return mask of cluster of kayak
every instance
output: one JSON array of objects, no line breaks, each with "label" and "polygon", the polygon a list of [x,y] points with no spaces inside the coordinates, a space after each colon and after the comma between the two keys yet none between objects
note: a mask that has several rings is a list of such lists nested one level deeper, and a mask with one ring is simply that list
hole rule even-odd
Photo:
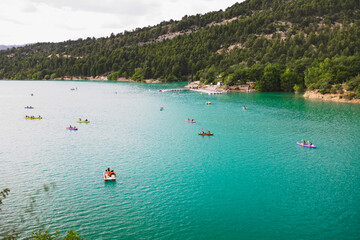
[{"label": "cluster of kayak", "polygon": [[[25,119],[42,119],[42,118],[39,114],[38,117],[32,116],[34,115],[29,116],[27,115],[26,114]],[[23,108],[27,109],[34,109],[34,107],[30,106],[27,106]]]},{"label": "cluster of kayak", "polygon": [[[212,133],[209,131],[205,132],[203,131],[197,134],[202,135],[206,136],[205,135],[211,136],[215,134],[213,133]],[[187,118],[189,119],[185,119],[185,122],[191,123],[195,123],[197,122],[193,119]]]},{"label": "cluster of kayak", "polygon": [[[42,117],[40,115],[36,117],[36,116],[31,115],[31,116],[26,115],[25,118],[26,119],[42,119]],[[83,120],[80,118],[76,121],[79,123],[89,123],[91,122],[87,119]],[[79,129],[75,126],[71,126],[71,125],[65,129],[77,131]],[[27,107],[24,108],[26,109],[31,109],[35,108],[31,106],[27,106]]]},{"label": "cluster of kayak", "polygon": [[[89,123],[91,122],[87,119],[83,120],[80,118],[76,121],[79,123]],[[76,131],[79,129],[75,126],[71,126],[70,124],[70,126],[65,129]]]}]

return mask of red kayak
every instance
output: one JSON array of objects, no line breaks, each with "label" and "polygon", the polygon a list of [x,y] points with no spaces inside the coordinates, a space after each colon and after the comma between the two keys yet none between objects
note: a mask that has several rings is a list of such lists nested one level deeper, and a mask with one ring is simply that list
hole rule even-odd
[{"label": "red kayak", "polygon": [[200,135],[206,135],[211,136],[215,134],[213,133],[197,133]]}]

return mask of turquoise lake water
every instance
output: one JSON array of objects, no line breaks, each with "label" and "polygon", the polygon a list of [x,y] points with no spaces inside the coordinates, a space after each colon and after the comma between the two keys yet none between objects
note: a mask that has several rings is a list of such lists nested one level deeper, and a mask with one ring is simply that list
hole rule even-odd
[{"label": "turquoise lake water", "polygon": [[[360,105],[306,100],[301,95],[281,93],[232,93],[216,96],[205,95],[194,92],[182,92],[178,95],[157,92],[158,89],[178,87],[182,84],[143,84],[116,82],[26,81],[0,81],[0,189],[7,187],[11,189],[9,196],[4,200],[0,214],[0,236],[4,234],[4,229],[17,229],[23,238],[43,226],[53,232],[58,229],[61,233],[74,229],[87,239],[294,239],[360,239]],[[108,166],[117,172],[117,181],[104,183],[102,173]],[[318,149],[308,149],[295,144],[302,139],[311,141]],[[214,136],[198,136],[201,129],[214,131]],[[43,120],[25,120],[24,115],[41,115]],[[79,117],[90,119],[90,124],[75,123]],[[65,130],[71,124],[80,128],[77,132]],[[185,123],[185,118],[195,119],[197,124]],[[32,110],[23,109],[27,105],[35,106]],[[211,101],[213,105],[205,105],[205,101]],[[243,104],[248,107],[246,111],[242,109]],[[51,187],[47,192],[44,185]]]}]

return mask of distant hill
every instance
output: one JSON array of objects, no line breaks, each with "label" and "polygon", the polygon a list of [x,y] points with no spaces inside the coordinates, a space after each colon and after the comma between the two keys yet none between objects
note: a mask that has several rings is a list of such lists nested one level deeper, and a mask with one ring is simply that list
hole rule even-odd
[{"label": "distant hill", "polygon": [[25,44],[23,45],[0,45],[0,50],[7,50],[8,49],[21,47],[25,46]]},{"label": "distant hill", "polygon": [[0,79],[43,79],[64,78],[68,76],[88,77],[93,76],[105,76],[113,80],[122,77],[141,81],[145,79],[161,79],[167,81],[200,80],[206,83],[215,82],[220,79],[227,85],[256,80],[257,91],[293,91],[293,86],[313,88],[331,89],[333,85],[355,80],[354,90],[358,87],[356,78],[360,71],[360,2],[356,0],[248,0],[242,3],[237,3],[223,11],[210,12],[203,15],[185,16],[179,21],[165,21],[155,26],[136,29],[98,39],[90,38],[58,43],[40,43],[0,52]]}]

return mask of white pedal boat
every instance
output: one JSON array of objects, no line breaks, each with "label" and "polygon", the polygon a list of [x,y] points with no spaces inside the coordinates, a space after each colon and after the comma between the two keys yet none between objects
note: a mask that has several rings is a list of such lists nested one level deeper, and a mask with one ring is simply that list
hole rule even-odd
[{"label": "white pedal boat", "polygon": [[116,179],[116,174],[114,173],[110,175],[112,176],[108,176],[107,172],[106,170],[103,174],[104,178],[104,181],[115,181]]}]

